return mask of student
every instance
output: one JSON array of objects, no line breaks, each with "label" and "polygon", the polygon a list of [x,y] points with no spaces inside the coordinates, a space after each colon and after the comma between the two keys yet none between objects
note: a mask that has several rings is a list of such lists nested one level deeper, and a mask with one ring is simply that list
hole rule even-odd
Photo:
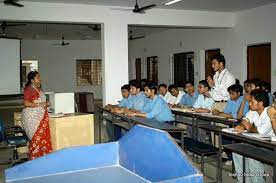
[{"label": "student", "polygon": [[127,115],[132,116],[142,117],[151,119],[155,119],[161,122],[166,122],[173,121],[174,119],[172,115],[172,113],[169,107],[165,101],[160,97],[157,94],[157,88],[155,84],[153,83],[147,83],[144,88],[146,96],[149,98],[149,102],[147,103],[143,109],[143,110],[135,112],[133,111],[128,112]]},{"label": "student", "polygon": [[261,89],[267,92],[268,93],[269,101],[269,105],[272,105],[273,101],[273,97],[271,93],[271,87],[270,83],[266,82],[267,81],[262,81],[261,84]]},{"label": "student", "polygon": [[131,80],[130,82],[129,80],[130,90],[131,96],[129,104],[129,109],[136,110],[142,110],[144,106],[147,102],[148,100],[144,92],[140,91],[141,89],[141,83],[137,80]]},{"label": "student", "polygon": [[251,88],[252,80],[245,80],[244,83],[244,91],[245,91],[243,99],[237,113],[237,119],[242,119],[246,113],[245,110],[246,112],[246,106],[249,106],[249,101],[251,97],[250,92],[251,92]]},{"label": "student", "polygon": [[186,92],[180,91],[179,91],[178,87],[174,84],[170,85],[168,88],[170,93],[175,97],[176,97],[176,99],[174,105],[175,105],[179,104],[181,99],[185,93]]},{"label": "student", "polygon": [[130,94],[130,85],[128,84],[124,85],[121,87],[122,98],[123,97],[121,101],[119,103],[118,107],[122,107],[129,108],[130,106],[131,95]]},{"label": "student", "polygon": [[207,82],[206,80],[201,80],[200,82],[199,80],[198,91],[199,94],[194,104],[192,109],[194,112],[201,113],[210,113],[213,105],[215,101],[210,97],[209,97],[210,95],[209,90],[210,92],[210,87]]},{"label": "student", "polygon": [[[241,124],[235,127],[235,131],[242,133],[245,129],[249,132],[260,133],[258,134],[274,136],[274,133],[272,127],[271,120],[268,114],[268,103],[269,105],[268,97],[266,92],[261,90],[253,90],[251,93],[251,98],[249,103],[250,109],[250,110],[246,115]],[[258,161],[254,160],[250,158],[246,158],[245,163],[246,163],[245,168],[246,166],[246,173],[257,173],[260,175],[264,174],[265,170],[265,168],[264,164]],[[242,167],[242,156],[237,154],[233,153],[233,158],[236,172],[241,174],[243,170]],[[249,177],[245,177],[246,179],[245,183],[246,182],[250,182],[258,183],[265,182],[265,181],[264,177],[260,176],[247,176]],[[237,178],[239,182],[242,182],[242,176],[238,176]]]},{"label": "student", "polygon": [[[230,100],[228,100],[223,112],[219,112],[219,111],[215,109],[211,112],[215,115],[222,116],[224,117],[237,119],[237,116],[238,110],[240,107],[244,97],[243,96],[243,90],[242,86],[238,84],[233,84],[235,85],[232,85],[227,89],[230,95]],[[244,107],[243,113],[243,117],[249,110],[249,106],[247,102]]]},{"label": "student", "polygon": [[199,95],[197,91],[194,90],[194,86],[192,82],[188,81],[185,84],[185,89],[186,93],[183,96],[180,101],[180,105],[189,107],[193,107],[194,104],[198,96]]},{"label": "student", "polygon": [[168,92],[168,89],[166,84],[161,84],[158,86],[158,90],[160,94],[158,95],[166,101],[166,103],[173,105],[175,104],[176,97],[172,96],[170,92]]},{"label": "student", "polygon": [[218,111],[222,112],[226,104],[230,97],[227,88],[232,85],[236,82],[234,75],[228,71],[225,67],[225,60],[224,55],[220,54],[212,58],[212,67],[215,72],[215,76],[214,74],[213,79],[209,76],[207,77],[207,81],[209,85],[212,89],[210,93],[211,96],[215,101],[213,108],[218,110]]}]

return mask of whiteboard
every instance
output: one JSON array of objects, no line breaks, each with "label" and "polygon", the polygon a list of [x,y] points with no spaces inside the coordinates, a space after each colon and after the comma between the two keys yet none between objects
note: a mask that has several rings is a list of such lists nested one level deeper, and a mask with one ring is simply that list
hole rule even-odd
[{"label": "whiteboard", "polygon": [[10,39],[0,38],[0,95],[20,94],[21,93],[20,88],[20,40],[16,39]]}]

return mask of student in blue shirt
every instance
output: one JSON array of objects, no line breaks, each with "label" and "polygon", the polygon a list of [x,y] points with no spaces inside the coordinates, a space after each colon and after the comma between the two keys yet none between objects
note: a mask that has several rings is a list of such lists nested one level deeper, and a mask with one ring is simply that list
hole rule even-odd
[{"label": "student in blue shirt", "polygon": [[192,82],[188,81],[185,84],[185,92],[186,92],[183,96],[180,101],[180,105],[189,107],[193,107],[194,104],[198,96],[199,95],[197,91],[194,90],[194,86]]},{"label": "student in blue shirt", "polygon": [[[225,108],[223,112],[221,112],[215,109],[211,112],[215,115],[222,116],[224,117],[237,119],[237,117],[238,111],[240,107],[244,97],[243,96],[243,87],[239,84],[236,84],[232,85],[227,89],[230,95],[230,100],[228,100]],[[243,116],[249,111],[249,107],[248,102],[244,105]]]},{"label": "student in blue shirt", "polygon": [[149,83],[145,85],[144,90],[146,95],[149,99],[149,102],[146,104],[142,110],[134,112],[135,111],[131,111],[127,114],[130,116],[145,117],[143,118],[155,119],[161,122],[171,121],[174,120],[172,113],[169,107],[165,101],[164,99],[157,95],[157,86],[153,83]]},{"label": "student in blue shirt", "polygon": [[200,82],[199,80],[198,91],[199,94],[193,106],[192,110],[197,113],[210,113],[211,111],[211,109],[215,101],[210,97],[210,92],[209,94],[210,88],[210,87],[207,81],[205,80],[201,80]]},{"label": "student in blue shirt", "polygon": [[128,108],[132,110],[136,110],[141,111],[144,107],[147,104],[148,100],[144,92],[141,91],[141,83],[137,80],[131,80],[130,82],[129,80],[130,90],[131,96]]}]

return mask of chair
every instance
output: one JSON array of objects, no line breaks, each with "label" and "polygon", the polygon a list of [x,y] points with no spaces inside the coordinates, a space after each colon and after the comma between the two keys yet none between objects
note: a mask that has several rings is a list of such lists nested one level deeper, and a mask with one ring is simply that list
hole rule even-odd
[{"label": "chair", "polygon": [[4,125],[2,121],[0,119],[0,142],[1,142],[3,146],[2,145],[1,149],[6,149],[13,148],[13,158],[11,159],[7,162],[4,164],[10,164],[13,166],[22,162],[26,161],[26,159],[24,159],[18,160],[18,152],[17,148],[20,147],[27,146],[28,138],[24,130],[19,126],[10,126],[4,127]]}]

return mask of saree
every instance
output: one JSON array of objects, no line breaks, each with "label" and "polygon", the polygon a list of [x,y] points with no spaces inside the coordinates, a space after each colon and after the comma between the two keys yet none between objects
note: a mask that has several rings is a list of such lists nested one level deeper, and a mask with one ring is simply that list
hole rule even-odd
[{"label": "saree", "polygon": [[[40,106],[38,107],[25,107],[22,112],[22,124],[27,136],[28,136],[29,140],[29,146],[28,144],[29,152],[29,159],[31,160],[40,157],[49,153],[52,152],[52,148],[51,141],[49,125],[49,118],[48,113],[46,108]],[[31,101],[29,102],[37,103],[46,102],[46,97],[42,91],[37,89],[33,86],[29,86],[24,89],[24,100]]]}]

